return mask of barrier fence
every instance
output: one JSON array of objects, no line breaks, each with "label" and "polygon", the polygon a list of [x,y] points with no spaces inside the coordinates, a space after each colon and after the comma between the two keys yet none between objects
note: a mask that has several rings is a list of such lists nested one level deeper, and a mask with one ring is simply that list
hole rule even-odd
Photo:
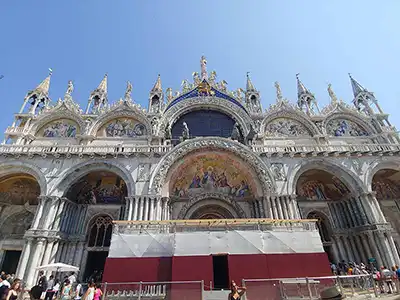
[{"label": "barrier fence", "polygon": [[330,287],[335,286],[348,298],[362,296],[378,297],[380,294],[380,290],[379,286],[385,283],[376,281],[373,275],[369,274],[363,275],[330,276],[322,277],[288,278],[264,279],[246,279],[242,280],[242,285],[248,289],[243,298],[244,300],[279,299],[319,299],[321,291]]}]

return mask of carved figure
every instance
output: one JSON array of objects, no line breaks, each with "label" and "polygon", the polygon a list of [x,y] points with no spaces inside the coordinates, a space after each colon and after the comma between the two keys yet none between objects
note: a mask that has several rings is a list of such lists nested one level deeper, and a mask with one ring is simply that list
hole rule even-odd
[{"label": "carved figure", "polygon": [[166,140],[170,140],[172,135],[171,132],[170,124],[168,123],[167,123],[164,130],[164,137]]},{"label": "carved figure", "polygon": [[226,92],[227,90],[227,82],[224,80],[222,80],[222,81],[218,83],[218,87],[221,91]]},{"label": "carved figure", "polygon": [[217,77],[217,75],[216,71],[212,71],[210,74],[210,75],[208,80],[211,85],[215,85],[215,81]]},{"label": "carved figure", "polygon": [[279,84],[280,83],[276,81],[275,84],[276,92],[277,100],[282,100],[282,94],[281,89]]},{"label": "carved figure", "polygon": [[187,140],[188,138],[189,140],[190,134],[189,129],[186,122],[183,122],[182,138],[183,141]]},{"label": "carved figure", "polygon": [[132,85],[129,81],[127,81],[127,85],[124,97],[125,100],[127,100],[131,99]]},{"label": "carved figure", "polygon": [[242,93],[244,93],[243,89],[242,88],[238,88],[235,93],[235,97],[240,101],[241,101],[243,100]]},{"label": "carved figure", "polygon": [[207,70],[207,61],[205,57],[206,56],[202,56],[200,61],[201,69],[201,78],[202,80],[207,79],[208,75]]},{"label": "carved figure", "polygon": [[275,180],[280,181],[284,181],[286,180],[286,176],[284,171],[284,167],[282,163],[275,163],[271,164],[271,169],[273,173]]},{"label": "carved figure", "polygon": [[66,90],[66,95],[69,95],[69,97],[72,93],[74,89],[73,83],[70,79],[68,82],[67,92]]},{"label": "carved figure", "polygon": [[185,93],[189,91],[190,90],[190,86],[187,80],[183,80],[181,84],[183,94],[184,93]]},{"label": "carved figure", "polygon": [[236,122],[233,127],[233,129],[231,135],[231,139],[234,140],[239,141],[241,136],[239,128],[239,126]]},{"label": "carved figure", "polygon": [[199,73],[197,72],[193,72],[192,77],[193,75],[193,81],[195,85],[198,85],[201,81],[199,75]]},{"label": "carved figure", "polygon": [[157,135],[158,131],[158,124],[159,126],[158,120],[157,118],[153,118],[151,122],[152,128],[152,133],[153,135]]},{"label": "carved figure", "polygon": [[173,99],[173,93],[172,88],[167,88],[166,93],[166,95],[168,103]]}]

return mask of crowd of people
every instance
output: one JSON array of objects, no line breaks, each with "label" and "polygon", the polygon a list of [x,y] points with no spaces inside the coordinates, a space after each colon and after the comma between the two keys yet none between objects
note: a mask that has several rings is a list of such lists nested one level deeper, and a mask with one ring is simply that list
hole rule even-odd
[{"label": "crowd of people", "polygon": [[[61,280],[53,275],[47,276],[40,270],[37,282],[29,291],[29,293],[31,300],[51,300],[55,299],[68,300],[100,300],[102,297],[102,293],[101,284],[94,281],[90,280],[88,284],[82,284],[77,278],[74,272],[73,272],[66,276]],[[5,272],[1,272],[0,279],[0,300],[14,300],[18,299],[22,291],[22,281],[17,278],[16,279],[14,274],[6,274]]]},{"label": "crowd of people", "polygon": [[[335,275],[370,275],[378,289],[379,289],[380,293],[386,293],[391,294],[395,292],[400,292],[400,270],[399,266],[395,265],[389,268],[385,266],[382,266],[378,269],[373,263],[367,264],[362,263],[358,264],[351,262],[345,262],[344,260],[336,264],[332,263],[331,266],[332,273]],[[367,283],[369,281],[364,281]]]}]

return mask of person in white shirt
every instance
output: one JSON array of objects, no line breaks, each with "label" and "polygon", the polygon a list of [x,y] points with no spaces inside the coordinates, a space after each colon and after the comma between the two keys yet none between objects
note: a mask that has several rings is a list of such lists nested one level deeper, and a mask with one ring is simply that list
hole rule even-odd
[{"label": "person in white shirt", "polygon": [[74,272],[72,272],[68,278],[68,279],[73,287],[73,285],[74,285],[76,281],[76,277]]}]

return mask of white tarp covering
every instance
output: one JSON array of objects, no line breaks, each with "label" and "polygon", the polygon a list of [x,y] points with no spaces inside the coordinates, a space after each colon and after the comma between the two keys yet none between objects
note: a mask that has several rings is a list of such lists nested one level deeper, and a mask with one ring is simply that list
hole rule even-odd
[{"label": "white tarp covering", "polygon": [[315,230],[293,231],[267,231],[255,230],[201,231],[166,233],[154,233],[144,230],[143,231],[129,234],[121,233],[113,234],[109,257],[160,257],[183,256],[193,256],[225,253],[232,254],[270,254],[277,253],[281,254],[288,253],[319,253],[324,251],[318,232]]}]

